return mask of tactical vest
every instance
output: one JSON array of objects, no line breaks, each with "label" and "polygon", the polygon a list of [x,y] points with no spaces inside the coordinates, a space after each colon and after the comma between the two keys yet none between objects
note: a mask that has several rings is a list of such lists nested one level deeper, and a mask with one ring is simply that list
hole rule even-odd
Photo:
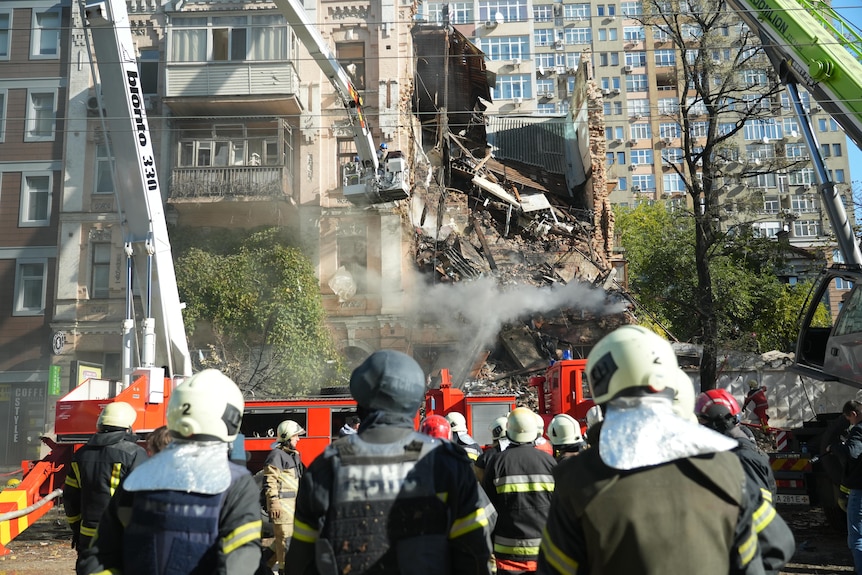
[{"label": "tactical vest", "polygon": [[[223,501],[227,491],[211,495],[162,490],[134,492],[131,519],[124,532],[124,575],[152,575],[172,573],[216,573],[219,550],[219,522]],[[232,485],[245,470],[236,466],[230,466]]]},{"label": "tactical vest", "polygon": [[446,574],[449,521],[448,506],[437,497],[434,482],[433,457],[424,457],[440,445],[422,434],[412,433],[398,442],[387,444],[374,444],[363,441],[359,435],[351,435],[333,444],[338,453],[332,458],[333,476],[330,505],[318,544],[317,563],[321,575],[348,573],[352,575],[372,574]]}]

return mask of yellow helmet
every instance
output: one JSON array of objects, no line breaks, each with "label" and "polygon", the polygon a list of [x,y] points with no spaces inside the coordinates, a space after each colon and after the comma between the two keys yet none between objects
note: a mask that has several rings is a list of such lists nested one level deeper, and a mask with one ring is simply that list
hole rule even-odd
[{"label": "yellow helmet", "polygon": [[107,426],[127,429],[131,429],[137,417],[137,412],[131,405],[125,402],[114,402],[106,405],[99,416],[97,423],[97,428],[102,428]]},{"label": "yellow helmet", "polygon": [[21,482],[21,480],[17,478],[12,478],[8,480],[7,479],[6,486],[8,488],[13,489],[17,487]]}]

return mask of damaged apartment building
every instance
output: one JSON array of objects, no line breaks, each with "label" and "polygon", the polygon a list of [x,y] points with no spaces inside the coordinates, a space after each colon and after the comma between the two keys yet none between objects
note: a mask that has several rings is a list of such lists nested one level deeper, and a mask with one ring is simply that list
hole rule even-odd
[{"label": "damaged apartment building", "polygon": [[[330,331],[349,368],[377,349],[394,348],[413,354],[428,372],[451,363],[446,356],[461,356],[472,368],[503,342],[514,368],[568,347],[577,355],[627,314],[580,309],[577,300],[541,309],[534,305],[548,286],[590,285],[599,290],[622,280],[613,260],[613,219],[607,197],[600,98],[587,65],[582,66],[566,115],[483,114],[494,83],[483,56],[461,32],[450,26],[417,23],[419,4],[389,0],[366,2],[305,2],[305,10],[360,93],[375,142],[401,152],[408,164],[411,199],[371,206],[353,204],[344,194],[344,167],[354,159],[356,148],[343,102],[275,3],[268,0],[129,0],[127,4],[168,225],[216,235],[226,230],[279,226],[291,229],[315,268]],[[8,122],[3,149],[9,152],[0,196],[17,215],[23,180],[32,184],[34,197],[48,198],[38,222],[28,222],[44,248],[17,262],[16,288],[27,285],[26,310],[9,310],[7,353],[0,356],[0,378],[17,390],[50,389],[34,400],[33,412],[53,414],[53,401],[86,376],[120,378],[126,304],[124,247],[107,138],[102,128],[90,47],[77,2],[13,2],[7,10],[12,50],[0,92],[19,117],[44,105],[37,141],[25,141],[23,122]],[[468,337],[482,331],[468,321],[470,309],[495,301],[489,296],[460,296],[459,286],[493,284],[496,296],[509,296],[509,303],[496,305],[488,337]],[[38,68],[29,61],[30,23],[44,21],[61,32]],[[443,307],[431,306],[430,290],[455,288]],[[21,230],[12,226],[8,254],[20,253]],[[206,349],[209,342],[192,338],[190,349]],[[40,350],[31,357],[19,353],[24,345]],[[37,438],[12,457],[38,445]]]},{"label": "damaged apartment building", "polygon": [[[437,330],[413,330],[414,353],[430,367],[463,366],[452,373],[456,384],[469,377],[501,377],[500,370],[520,373],[545,363],[565,350],[582,357],[596,340],[619,324],[631,321],[624,307],[582,306],[576,300],[559,306],[560,298],[544,298],[548,289],[575,283],[606,290],[624,281],[624,265],[613,256],[613,217],[607,195],[615,182],[606,181],[604,128],[600,93],[592,80],[589,57],[582,57],[567,115],[547,116],[528,114],[486,115],[484,101],[489,102],[493,75],[485,69],[483,54],[455,28],[444,25],[420,25],[413,30],[416,69],[413,110],[420,119],[430,173],[416,173],[417,184],[408,215],[415,231],[415,262],[426,283],[454,284],[492,277],[503,294],[518,285],[519,299],[500,297],[511,309],[497,311],[499,332],[489,341],[481,329],[463,329],[455,347]],[[439,322],[441,313],[425,309],[431,323]],[[608,301],[619,300],[619,294],[606,294]],[[456,349],[457,360],[444,349]],[[541,300],[553,306],[543,310]],[[489,358],[492,348],[500,351]]]}]

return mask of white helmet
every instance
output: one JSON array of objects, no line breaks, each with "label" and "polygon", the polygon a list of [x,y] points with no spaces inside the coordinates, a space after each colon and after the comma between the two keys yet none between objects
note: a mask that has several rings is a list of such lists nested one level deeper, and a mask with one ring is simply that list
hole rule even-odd
[{"label": "white helmet", "polygon": [[600,340],[591,351],[587,359],[586,374],[592,397],[596,403],[603,404],[624,392],[637,388],[641,388],[650,393],[656,393],[673,386],[681,371],[672,347],[668,341],[651,331],[640,326],[626,325],[615,330]]},{"label": "white helmet", "polygon": [[674,413],[683,418],[694,422],[698,422],[695,412],[695,403],[696,399],[693,385],[691,380],[688,375],[680,369],[678,374],[671,381],[668,386],[674,389],[674,395],[672,407]]},{"label": "white helmet", "polygon": [[567,414],[558,414],[552,420],[548,429],[548,434],[552,445],[556,446],[567,445],[571,445],[583,442],[580,425],[573,417]]},{"label": "white helmet", "polygon": [[453,433],[463,432],[467,432],[466,419],[461,413],[452,411],[444,416],[449,423]]},{"label": "white helmet", "polygon": [[595,425],[603,420],[604,416],[599,405],[594,405],[587,411],[586,415],[587,429],[591,428]]},{"label": "white helmet", "polygon": [[491,432],[493,440],[498,440],[502,439],[506,437],[507,420],[507,416],[501,416],[496,418],[489,428]]},{"label": "white helmet", "polygon": [[118,401],[106,405],[100,414],[97,423],[97,429],[108,426],[127,429],[131,429],[137,417],[137,412],[129,403]]},{"label": "white helmet", "polygon": [[544,435],[545,427],[545,421],[543,417],[539,414],[534,412],[534,416],[536,420],[537,431],[538,433],[538,437],[542,437]]},{"label": "white helmet", "polygon": [[196,374],[179,385],[171,394],[167,409],[167,422],[169,430],[177,437],[203,441],[219,440],[233,443],[239,430],[244,407],[244,401],[240,390],[232,380],[216,369],[207,369]]},{"label": "white helmet", "polygon": [[298,423],[292,420],[285,420],[278,425],[277,432],[278,439],[280,443],[285,443],[296,435],[306,435],[306,430],[301,427]]},{"label": "white helmet", "polygon": [[536,423],[536,414],[525,407],[518,407],[509,413],[507,420],[506,436],[513,442],[522,444],[531,442],[536,440],[538,436],[538,429]]}]

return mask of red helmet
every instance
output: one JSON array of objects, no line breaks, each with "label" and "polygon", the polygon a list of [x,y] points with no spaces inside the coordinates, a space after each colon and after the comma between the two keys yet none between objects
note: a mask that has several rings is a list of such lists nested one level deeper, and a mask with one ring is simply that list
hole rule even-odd
[{"label": "red helmet", "polygon": [[701,423],[708,424],[715,424],[722,423],[721,427],[726,429],[735,425],[738,421],[738,416],[741,411],[738,403],[734,397],[727,391],[723,389],[712,389],[698,395],[695,406],[695,413]]},{"label": "red helmet", "polygon": [[434,438],[449,440],[452,440],[452,433],[450,425],[446,418],[440,415],[428,415],[420,424],[420,432]]}]

